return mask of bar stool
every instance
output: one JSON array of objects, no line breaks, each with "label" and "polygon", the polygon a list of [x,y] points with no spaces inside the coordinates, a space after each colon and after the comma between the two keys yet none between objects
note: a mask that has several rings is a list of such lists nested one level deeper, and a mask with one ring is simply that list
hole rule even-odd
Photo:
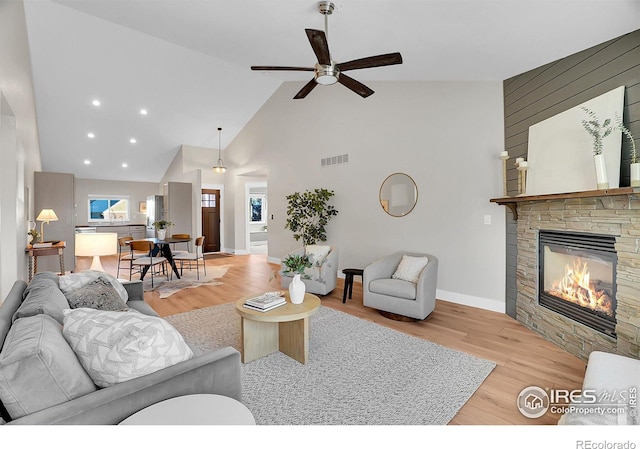
[{"label": "bar stool", "polygon": [[347,293],[350,300],[352,297],[354,275],[363,276],[363,269],[350,268],[346,268],[341,271],[345,276],[344,290],[343,295],[343,304],[346,303]]}]

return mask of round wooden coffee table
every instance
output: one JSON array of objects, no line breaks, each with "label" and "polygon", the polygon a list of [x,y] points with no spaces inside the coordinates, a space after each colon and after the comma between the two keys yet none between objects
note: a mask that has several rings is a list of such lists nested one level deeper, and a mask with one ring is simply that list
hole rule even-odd
[{"label": "round wooden coffee table", "polygon": [[287,291],[285,295],[287,304],[265,312],[249,309],[243,306],[244,302],[255,295],[250,295],[242,298],[236,302],[236,310],[241,317],[242,362],[247,363],[272,353],[278,350],[301,363],[306,364],[308,360],[309,344],[309,317],[319,309],[321,303],[319,298],[312,294],[306,293],[303,302],[299,304],[291,304]]}]

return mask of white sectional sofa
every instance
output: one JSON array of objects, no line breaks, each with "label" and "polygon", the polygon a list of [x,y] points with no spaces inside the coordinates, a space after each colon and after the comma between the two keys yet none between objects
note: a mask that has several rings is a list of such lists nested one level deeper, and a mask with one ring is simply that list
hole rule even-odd
[{"label": "white sectional sofa", "polygon": [[640,424],[640,405],[638,401],[638,395],[640,388],[640,360],[619,355],[594,350],[589,357],[580,400],[572,402],[575,409],[564,414],[557,424],[574,425],[598,425],[617,424],[621,425]]}]

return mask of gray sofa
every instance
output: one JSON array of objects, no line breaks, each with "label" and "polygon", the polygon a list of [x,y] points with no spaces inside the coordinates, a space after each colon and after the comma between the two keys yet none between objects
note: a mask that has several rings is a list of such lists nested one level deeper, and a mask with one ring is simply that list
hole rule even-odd
[{"label": "gray sofa", "polygon": [[[201,355],[149,374],[104,388],[93,387],[91,392],[74,397],[14,419],[7,410],[16,410],[15,403],[10,407],[0,402],[1,420],[11,424],[116,424],[143,408],[163,400],[183,395],[204,393],[224,395],[239,400],[241,399],[241,365],[239,352],[233,348],[229,347]],[[58,283],[58,276],[52,273],[38,273],[29,285],[22,281],[16,281],[12,289],[0,307],[0,365],[12,362],[3,356],[9,352],[5,346],[10,329],[20,320],[40,320],[48,326],[48,331],[60,332],[60,336],[54,335],[52,339],[47,338],[47,347],[36,355],[36,364],[48,357],[53,359],[73,356],[70,347],[64,347],[61,324],[54,318],[61,313],[53,301],[42,300],[43,289],[35,293],[39,284],[46,284],[51,291],[51,281]],[[147,315],[158,316],[144,301],[142,283],[135,281],[124,285],[129,297],[127,306]],[[60,396],[60,391],[49,391],[41,385],[29,385],[24,391],[33,391],[33,395]],[[66,383],[77,374],[62,374],[54,382]],[[39,398],[24,397],[26,401],[22,408],[27,410],[33,402],[38,402]],[[32,376],[27,373],[18,373],[13,379],[23,377],[27,383]],[[60,303],[59,295],[55,292],[56,304]],[[20,312],[16,313],[23,303],[31,307],[25,306]],[[40,295],[36,302],[31,297]]]}]

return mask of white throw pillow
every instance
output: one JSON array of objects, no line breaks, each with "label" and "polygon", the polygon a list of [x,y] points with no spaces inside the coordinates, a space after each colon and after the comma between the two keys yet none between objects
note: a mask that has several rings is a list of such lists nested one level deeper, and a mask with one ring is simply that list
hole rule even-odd
[{"label": "white throw pillow", "polygon": [[305,248],[305,254],[309,256],[311,261],[314,266],[319,266],[323,264],[324,260],[330,252],[331,247],[327,245],[307,245]]},{"label": "white throw pillow", "polygon": [[395,272],[392,276],[392,278],[417,283],[417,282],[422,271],[428,263],[428,257],[420,257],[403,255],[402,259]]},{"label": "white throw pillow", "polygon": [[87,270],[81,272],[60,276],[59,281],[60,290],[66,295],[72,291],[83,287],[99,278],[102,278],[109,281],[116,290],[124,302],[125,304],[128,300],[128,294],[122,283],[108,273],[94,270]]},{"label": "white throw pillow", "polygon": [[177,330],[161,317],[149,316],[133,310],[122,312],[107,311],[85,308],[65,310],[63,334],[69,344],[85,369],[96,385],[106,387],[135,378],[143,376],[192,358],[193,353]]}]

